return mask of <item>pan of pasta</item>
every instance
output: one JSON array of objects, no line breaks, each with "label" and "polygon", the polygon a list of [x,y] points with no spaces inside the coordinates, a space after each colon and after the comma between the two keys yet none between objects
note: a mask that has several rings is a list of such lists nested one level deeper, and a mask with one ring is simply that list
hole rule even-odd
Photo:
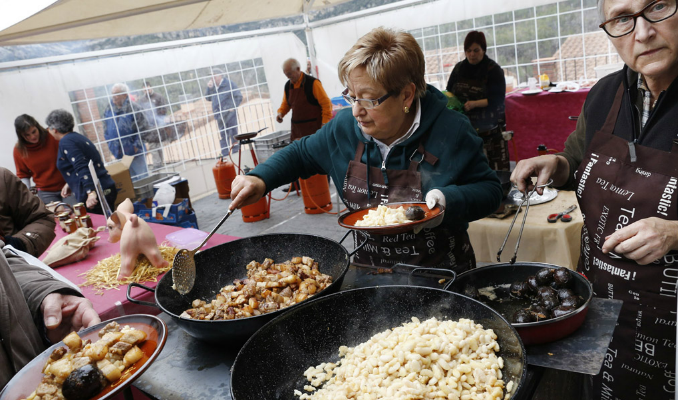
[{"label": "pan of pasta", "polygon": [[396,202],[379,205],[375,207],[363,208],[346,213],[340,216],[338,220],[339,225],[345,228],[383,235],[390,234],[396,234],[411,231],[418,225],[426,223],[435,218],[443,218],[444,214],[444,206],[437,205],[431,209],[427,207],[425,202]]},{"label": "pan of pasta", "polygon": [[345,399],[475,399],[500,400],[516,398],[521,394],[526,373],[526,352],[518,333],[501,315],[482,303],[465,296],[439,289],[411,286],[380,286],[343,291],[310,301],[271,321],[254,334],[238,353],[231,371],[231,395],[234,400],[257,399],[302,400]]}]

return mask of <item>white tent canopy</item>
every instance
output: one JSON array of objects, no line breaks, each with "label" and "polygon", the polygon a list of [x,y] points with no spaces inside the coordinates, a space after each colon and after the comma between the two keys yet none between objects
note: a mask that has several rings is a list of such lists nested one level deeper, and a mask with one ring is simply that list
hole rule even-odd
[{"label": "white tent canopy", "polygon": [[[155,0],[60,0],[39,12],[5,29],[0,32],[0,45],[12,45],[29,44],[148,34],[234,24],[297,15],[343,3],[348,0]],[[26,17],[21,13],[16,13],[18,19]]]}]

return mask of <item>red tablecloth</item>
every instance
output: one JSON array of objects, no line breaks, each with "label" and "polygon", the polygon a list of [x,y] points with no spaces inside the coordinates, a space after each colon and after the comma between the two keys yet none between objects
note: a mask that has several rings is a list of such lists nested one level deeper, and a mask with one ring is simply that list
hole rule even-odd
[{"label": "red tablecloth", "polygon": [[[161,310],[150,307],[139,305],[129,302],[126,298],[127,285],[119,286],[118,290],[113,289],[105,291],[103,295],[97,295],[91,287],[81,287],[83,295],[93,303],[94,308],[99,314],[102,321],[128,314],[142,313],[149,314],[157,314]],[[119,243],[112,243],[108,242],[109,235],[107,229],[97,235],[101,238],[90,251],[87,257],[79,262],[55,268],[56,271],[77,285],[84,283],[85,277],[79,275],[89,270],[101,260],[116,254],[120,252]],[[183,229],[179,227],[153,223],[149,223],[159,244],[164,242],[167,234]],[[239,238],[215,233],[205,245],[203,249],[209,248]],[[153,293],[136,288],[132,290],[133,298],[146,301],[155,302]],[[102,215],[90,214],[94,227],[105,226],[105,219]],[[67,234],[57,225],[55,238],[52,245]],[[158,282],[147,282],[143,284],[150,287],[155,287]],[[45,252],[40,259],[46,257]]]},{"label": "red tablecloth", "polygon": [[514,138],[518,153],[516,158],[513,146],[509,144],[510,159],[515,161],[533,157],[538,155],[537,148],[540,144],[545,144],[547,148],[563,151],[565,141],[569,135],[576,128],[576,121],[570,120],[569,116],[578,116],[590,89],[586,88],[573,92],[550,93],[545,91],[535,95],[524,95],[519,92],[515,92],[507,95],[505,101],[505,109],[507,130],[514,132]]}]

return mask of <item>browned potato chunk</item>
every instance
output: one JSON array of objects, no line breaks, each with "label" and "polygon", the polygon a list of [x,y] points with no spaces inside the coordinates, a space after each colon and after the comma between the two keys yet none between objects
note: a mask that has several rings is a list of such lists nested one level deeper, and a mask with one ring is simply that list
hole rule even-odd
[{"label": "browned potato chunk", "polygon": [[61,359],[54,362],[50,364],[48,372],[55,376],[55,380],[58,382],[63,382],[74,369],[71,360],[65,357]]},{"label": "browned potato chunk", "polygon": [[135,346],[126,353],[123,360],[126,368],[132,365],[141,359],[144,355],[144,353],[136,346]]},{"label": "browned potato chunk", "polygon": [[104,359],[97,362],[97,366],[105,376],[109,382],[115,382],[119,380],[121,376],[121,372],[119,368],[108,360]]},{"label": "browned potato chunk", "polygon": [[78,336],[76,332],[72,332],[66,336],[63,340],[64,344],[66,344],[72,351],[76,351],[82,347],[82,341],[80,337]]},{"label": "browned potato chunk", "polygon": [[97,342],[92,344],[86,348],[85,352],[85,356],[89,357],[94,361],[98,361],[104,358],[108,352],[108,346],[101,341],[97,341]]}]

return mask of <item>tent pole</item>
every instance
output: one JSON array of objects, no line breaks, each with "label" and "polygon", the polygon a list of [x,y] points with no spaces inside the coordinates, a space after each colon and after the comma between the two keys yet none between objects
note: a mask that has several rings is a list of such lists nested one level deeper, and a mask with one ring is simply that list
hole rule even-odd
[{"label": "tent pole", "polygon": [[308,52],[311,63],[311,73],[315,78],[319,78],[319,77],[316,59],[315,47],[312,30],[309,24],[308,12],[311,8],[315,0],[304,0],[303,7],[303,14],[305,29],[305,36],[306,34]]}]

